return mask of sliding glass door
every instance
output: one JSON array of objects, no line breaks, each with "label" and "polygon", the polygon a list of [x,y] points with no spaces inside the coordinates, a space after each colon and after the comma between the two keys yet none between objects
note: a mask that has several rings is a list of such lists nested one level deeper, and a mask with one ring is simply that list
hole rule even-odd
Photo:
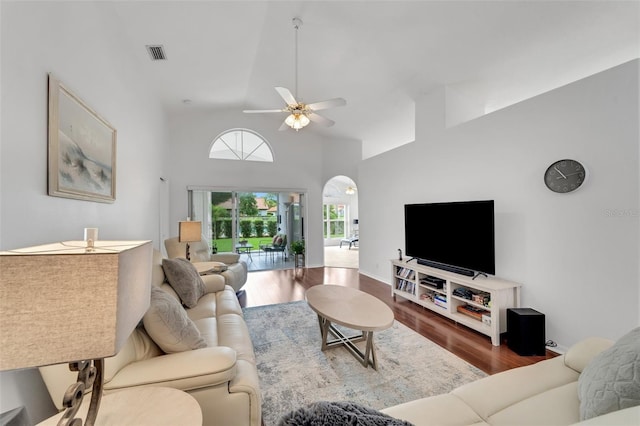
[{"label": "sliding glass door", "polygon": [[304,193],[276,191],[271,192],[246,190],[240,191],[216,191],[212,189],[189,189],[189,209],[191,218],[203,222],[203,234],[208,237],[213,252],[225,252],[260,253],[260,246],[271,243],[275,235],[287,236],[287,248],[283,256],[286,261],[290,242],[304,239]]}]

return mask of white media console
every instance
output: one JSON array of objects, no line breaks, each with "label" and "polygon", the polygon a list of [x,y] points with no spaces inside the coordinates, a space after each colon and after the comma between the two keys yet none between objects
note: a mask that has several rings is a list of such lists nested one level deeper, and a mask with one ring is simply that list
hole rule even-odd
[{"label": "white media console", "polygon": [[491,337],[491,341],[494,346],[500,346],[500,334],[506,331],[506,309],[520,306],[520,284],[493,277],[480,276],[473,278],[419,264],[414,260],[408,262],[397,260],[392,260],[392,297],[400,296],[466,326]]}]

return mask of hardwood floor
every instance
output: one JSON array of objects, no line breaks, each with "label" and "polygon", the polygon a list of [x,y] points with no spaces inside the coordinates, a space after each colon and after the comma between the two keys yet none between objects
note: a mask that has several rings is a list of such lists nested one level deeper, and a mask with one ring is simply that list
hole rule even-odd
[{"label": "hardwood floor", "polygon": [[394,301],[391,295],[390,286],[359,273],[357,269],[322,267],[251,272],[244,287],[245,293],[240,300],[243,307],[248,307],[290,302],[304,299],[306,289],[318,284],[335,284],[356,288],[373,295],[385,302],[393,310],[396,320],[487,373],[491,374],[517,367],[532,364],[547,358],[553,358],[556,354],[548,350],[546,356],[520,356],[508,348],[506,344],[496,347],[491,344],[490,338],[399,297]]}]

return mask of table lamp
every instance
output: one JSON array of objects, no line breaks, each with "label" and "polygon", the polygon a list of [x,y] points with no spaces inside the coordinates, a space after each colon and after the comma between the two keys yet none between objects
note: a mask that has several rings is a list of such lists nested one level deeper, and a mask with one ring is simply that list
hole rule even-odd
[{"label": "table lamp", "polygon": [[65,394],[63,404],[66,410],[59,424],[68,425],[81,425],[83,421],[74,418],[86,391],[92,388],[91,401],[85,424],[94,425],[102,394],[104,358],[117,354],[148,309],[150,302],[152,247],[150,241],[95,241],[93,249],[89,250],[85,241],[70,241],[0,252],[0,319],[2,326],[0,333],[0,371],[28,368],[68,362],[72,371],[78,371],[78,381],[70,386]]},{"label": "table lamp", "polygon": [[202,226],[200,221],[179,221],[179,242],[186,242],[186,259],[190,261],[189,242],[197,242],[201,241]]}]

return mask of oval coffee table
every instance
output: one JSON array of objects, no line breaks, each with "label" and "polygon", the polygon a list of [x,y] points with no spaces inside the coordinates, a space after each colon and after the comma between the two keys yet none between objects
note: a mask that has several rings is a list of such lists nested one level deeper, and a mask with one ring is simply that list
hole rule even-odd
[{"label": "oval coffee table", "polygon": [[[370,365],[377,370],[377,364],[373,339],[373,332],[387,329],[393,324],[394,318],[393,312],[385,303],[373,296],[353,288],[335,285],[316,285],[306,290],[306,300],[311,309],[317,313],[322,337],[322,351],[338,346],[345,346],[366,368]],[[361,331],[360,335],[349,337],[345,336],[343,332],[335,327],[334,324]],[[354,344],[366,340],[364,353]],[[328,342],[328,333],[330,333],[336,338]]]}]

